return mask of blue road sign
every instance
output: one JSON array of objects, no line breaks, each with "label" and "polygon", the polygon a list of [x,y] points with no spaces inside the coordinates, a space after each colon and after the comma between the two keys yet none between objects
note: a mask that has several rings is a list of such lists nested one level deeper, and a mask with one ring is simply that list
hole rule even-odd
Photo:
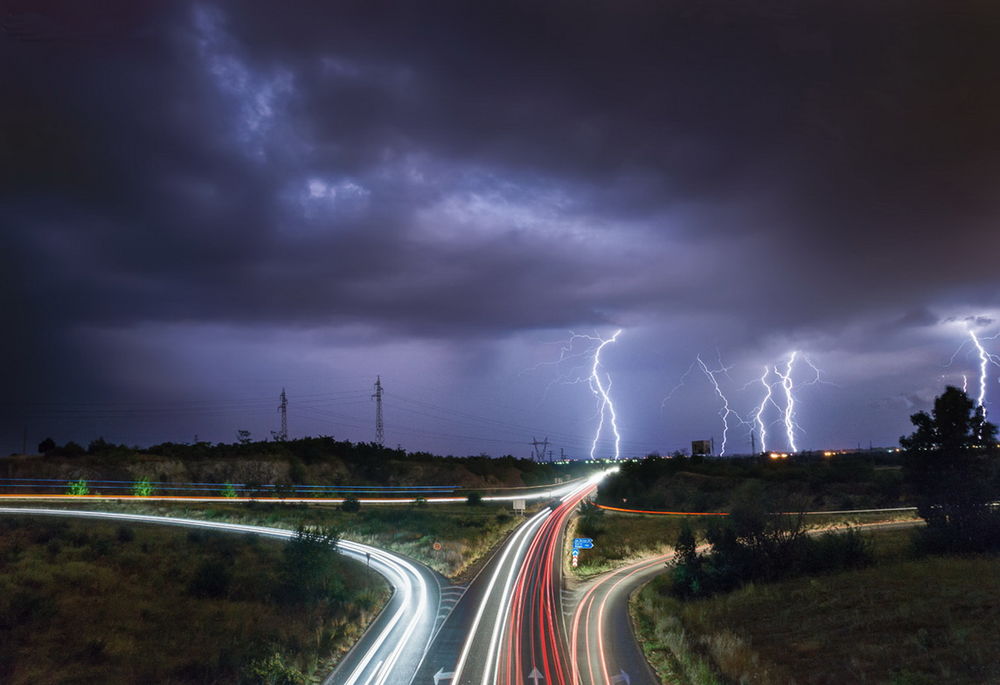
[{"label": "blue road sign", "polygon": [[579,550],[574,548],[572,551],[572,556],[574,557],[578,557],[579,555]]},{"label": "blue road sign", "polygon": [[590,549],[594,547],[593,539],[589,538],[574,538],[573,545],[574,549]]}]

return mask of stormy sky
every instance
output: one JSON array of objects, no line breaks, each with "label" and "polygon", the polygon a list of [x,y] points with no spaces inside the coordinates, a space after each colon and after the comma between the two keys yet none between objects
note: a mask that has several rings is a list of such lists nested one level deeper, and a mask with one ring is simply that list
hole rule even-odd
[{"label": "stormy sky", "polygon": [[[556,455],[586,456],[599,422],[599,404],[587,383],[594,340],[623,332],[602,350],[602,384],[610,386],[625,456],[689,448],[692,439],[722,439],[722,400],[695,361],[700,354],[731,405],[728,453],[749,451],[749,421],[766,390],[759,380],[766,367],[775,403],[764,408],[768,447],[787,449],[782,380],[792,351],[798,448],[892,445],[947,383],[979,388],[979,360],[968,331],[1000,353],[1000,201],[1000,7],[990,2],[370,2],[122,2],[97,9],[74,2],[6,2],[0,20],[0,288],[4,319],[0,452],[20,451],[26,431],[29,452],[44,436],[86,442],[97,436],[130,444],[234,440],[238,428],[262,439],[278,428],[277,395],[288,389],[290,434],[373,440],[372,382],[382,375],[386,444],[453,454],[531,454],[530,440],[547,436]],[[1000,366],[989,366],[985,406],[1000,413]],[[596,454],[614,452],[606,429]]]}]

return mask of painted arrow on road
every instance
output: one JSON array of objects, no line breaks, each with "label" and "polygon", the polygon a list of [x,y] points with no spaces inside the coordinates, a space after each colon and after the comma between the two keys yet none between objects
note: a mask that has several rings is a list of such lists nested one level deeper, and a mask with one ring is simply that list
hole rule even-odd
[{"label": "painted arrow on road", "polygon": [[630,685],[630,677],[625,671],[620,669],[620,674],[612,676],[611,680],[612,684],[622,682],[626,685]]},{"label": "painted arrow on road", "polygon": [[537,685],[539,679],[544,679],[544,676],[540,673],[536,667],[533,667],[532,672],[528,675],[528,679],[534,680],[535,685]]},{"label": "painted arrow on road", "polygon": [[454,672],[445,672],[442,667],[433,677],[434,685],[438,685],[439,681],[444,680],[452,680],[454,677]]}]

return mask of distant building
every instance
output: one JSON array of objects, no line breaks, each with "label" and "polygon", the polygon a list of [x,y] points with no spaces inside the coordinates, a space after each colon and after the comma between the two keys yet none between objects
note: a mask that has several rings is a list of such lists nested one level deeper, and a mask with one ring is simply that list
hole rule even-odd
[{"label": "distant building", "polygon": [[691,442],[691,452],[692,456],[711,456],[712,447],[711,440],[696,440]]}]

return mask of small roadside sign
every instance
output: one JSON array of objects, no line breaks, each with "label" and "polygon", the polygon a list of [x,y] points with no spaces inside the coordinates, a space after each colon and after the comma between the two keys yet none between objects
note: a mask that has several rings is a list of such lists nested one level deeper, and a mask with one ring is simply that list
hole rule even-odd
[{"label": "small roadside sign", "polygon": [[523,514],[526,508],[526,499],[517,499],[512,501],[512,507],[515,512]]},{"label": "small roadside sign", "polygon": [[572,555],[574,558],[579,556],[579,550],[577,549],[573,549],[572,551]]}]

